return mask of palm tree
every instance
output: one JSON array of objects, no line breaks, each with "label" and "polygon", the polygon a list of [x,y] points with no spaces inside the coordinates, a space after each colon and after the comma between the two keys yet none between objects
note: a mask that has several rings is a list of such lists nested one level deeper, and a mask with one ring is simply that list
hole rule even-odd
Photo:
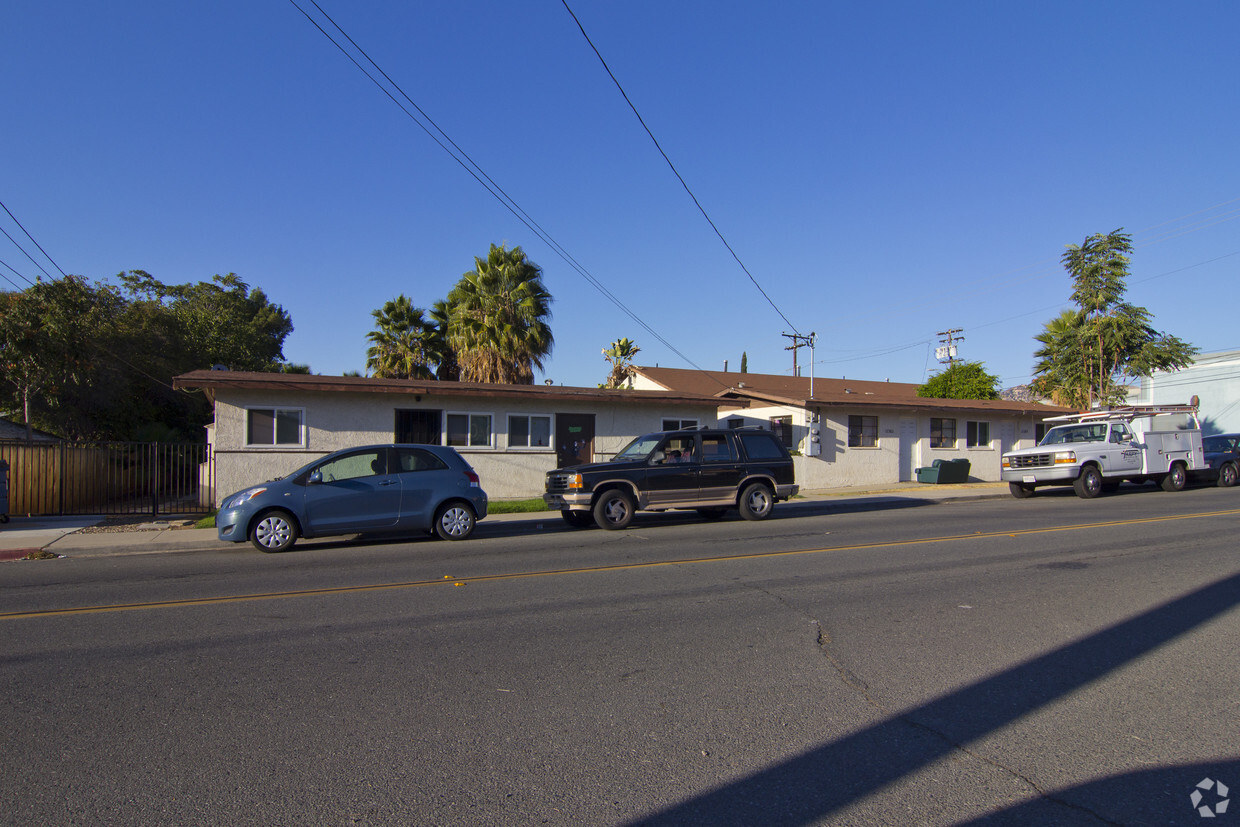
[{"label": "palm tree", "polygon": [[449,294],[450,317],[448,341],[457,356],[463,381],[515,384],[533,384],[534,368],[541,369],[553,346],[553,338],[549,325],[551,296],[541,280],[541,269],[529,260],[519,246],[510,249],[492,244],[487,259],[475,258],[476,269],[465,274]]},{"label": "palm tree", "polygon": [[449,331],[451,315],[451,308],[447,301],[441,299],[436,301],[428,312],[429,319],[433,327],[432,339],[435,348],[440,354],[438,365],[435,372],[436,378],[442,381],[459,381],[461,372],[456,353],[449,341]]},{"label": "palm tree", "polygon": [[435,326],[425,319],[423,309],[415,307],[407,296],[401,294],[396,299],[386,302],[382,308],[371,312],[376,321],[376,329],[366,335],[371,344],[367,351],[367,370],[378,378],[435,379],[434,369],[441,357],[435,337]]},{"label": "palm tree", "polygon": [[641,349],[634,344],[631,340],[626,337],[619,340],[614,341],[609,349],[602,349],[603,356],[611,363],[612,367],[605,384],[601,387],[610,388],[622,388],[630,381],[632,372],[632,360]]},{"label": "palm tree", "polygon": [[1032,384],[1035,392],[1052,400],[1055,404],[1066,407],[1087,408],[1089,403],[1089,381],[1083,345],[1085,336],[1085,316],[1080,310],[1064,310],[1061,314],[1046,323],[1044,331],[1034,338],[1042,345],[1034,354],[1039,361],[1034,366],[1035,379]]}]

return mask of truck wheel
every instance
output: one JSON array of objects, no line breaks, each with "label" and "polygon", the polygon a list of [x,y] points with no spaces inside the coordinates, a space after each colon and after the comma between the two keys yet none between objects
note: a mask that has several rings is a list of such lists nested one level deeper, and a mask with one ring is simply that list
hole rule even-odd
[{"label": "truck wheel", "polygon": [[1238,473],[1236,465],[1230,462],[1224,464],[1220,469],[1216,484],[1220,487],[1230,487],[1236,484]]},{"label": "truck wheel", "polygon": [[1074,489],[1077,495],[1082,498],[1096,498],[1102,491],[1102,475],[1096,466],[1089,465],[1083,468],[1073,485]]},{"label": "truck wheel", "polygon": [[590,513],[578,511],[561,510],[561,516],[565,523],[572,527],[579,528],[587,527],[594,522],[593,517]]},{"label": "truck wheel", "polygon": [[1183,490],[1186,484],[1187,476],[1185,468],[1182,463],[1177,462],[1173,463],[1169,471],[1162,479],[1160,484],[1164,491],[1172,492]]},{"label": "truck wheel", "polygon": [[761,483],[752,483],[743,490],[739,502],[739,512],[744,519],[751,520],[763,520],[771,513],[774,503],[773,494],[767,486]]},{"label": "truck wheel", "polygon": [[1020,499],[1028,498],[1033,496],[1035,492],[1034,486],[1015,482],[1009,482],[1009,488],[1010,492],[1013,497]]},{"label": "truck wheel", "polygon": [[619,489],[610,489],[602,494],[595,503],[593,510],[594,521],[602,528],[612,530],[626,528],[631,522],[635,508],[635,502],[630,495]]}]

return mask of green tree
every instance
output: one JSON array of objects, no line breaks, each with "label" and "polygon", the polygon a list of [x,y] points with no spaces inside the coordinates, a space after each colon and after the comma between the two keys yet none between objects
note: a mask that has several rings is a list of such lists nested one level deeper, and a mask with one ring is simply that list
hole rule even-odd
[{"label": "green tree", "polygon": [[437,300],[428,312],[433,328],[432,337],[435,349],[439,354],[439,362],[436,369],[436,378],[442,381],[458,381],[461,373],[458,359],[449,337],[449,331],[451,316],[451,308],[446,300]]},{"label": "green tree", "polygon": [[741,357],[740,370],[741,373],[747,373],[748,369],[747,352],[743,352]]},{"label": "green tree", "polygon": [[599,387],[618,389],[625,387],[629,384],[633,371],[633,358],[641,349],[626,337],[611,343],[611,347],[602,350],[603,357],[611,364],[611,369],[605,383]]},{"label": "green tree", "polygon": [[997,388],[999,381],[998,377],[987,372],[981,362],[953,362],[947,369],[931,375],[926,383],[920,386],[917,391],[917,396],[925,398],[990,400],[1000,398]]},{"label": "green tree", "polygon": [[542,281],[540,268],[528,259],[520,247],[508,248],[492,244],[486,260],[475,257],[475,269],[464,274],[447,298],[450,311],[448,340],[459,361],[462,381],[514,384],[533,384],[534,368],[541,369],[553,346],[553,338],[549,324],[551,296]]},{"label": "green tree", "polygon": [[377,378],[434,379],[434,368],[440,360],[440,355],[435,349],[437,344],[434,340],[434,325],[426,319],[424,310],[414,306],[408,297],[401,293],[396,299],[386,302],[382,308],[372,312],[377,327],[366,336],[372,344],[367,351],[367,369]]},{"label": "green tree", "polygon": [[1047,323],[1045,331],[1036,338],[1042,345],[1036,353],[1034,389],[1064,404],[1083,407],[1121,403],[1126,397],[1126,383],[1132,378],[1151,375],[1154,370],[1176,370],[1189,364],[1199,349],[1178,338],[1153,329],[1149,310],[1124,301],[1132,245],[1130,235],[1117,231],[1089,236],[1082,245],[1069,245],[1061,259],[1073,282],[1071,299],[1078,309],[1066,312]]}]

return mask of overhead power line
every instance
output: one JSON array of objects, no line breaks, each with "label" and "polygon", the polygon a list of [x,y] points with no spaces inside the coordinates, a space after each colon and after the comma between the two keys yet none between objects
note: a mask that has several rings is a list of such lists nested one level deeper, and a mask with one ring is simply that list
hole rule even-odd
[{"label": "overhead power line", "polygon": [[[0,200],[0,206],[18,226],[26,236],[39,250],[43,255],[55,268],[60,273],[63,278],[66,274],[22,224],[13,214],[4,203]],[[14,240],[7,232],[3,233],[26,255],[45,274],[52,278],[50,274]]]},{"label": "overhead power line", "polygon": [[[322,16],[391,87],[386,86],[364,66],[329,32],[295,0],[290,0],[291,4],[359,70],[440,147],[524,225],[566,262],[570,267],[628,317],[687,364],[700,371],[707,373],[660,334],[649,324],[628,307],[547,232],[454,141],[412,99],[326,11],[314,0],[309,1]],[[398,99],[397,95],[409,104],[413,111]]]},{"label": "overhead power line", "polygon": [[664,150],[599,51],[566,0],[562,0],[563,5],[573,19],[587,43],[598,58],[600,62],[658,151],[704,218],[749,279],[785,323],[799,336],[799,330],[779,308],[759,283],[724,236]]}]

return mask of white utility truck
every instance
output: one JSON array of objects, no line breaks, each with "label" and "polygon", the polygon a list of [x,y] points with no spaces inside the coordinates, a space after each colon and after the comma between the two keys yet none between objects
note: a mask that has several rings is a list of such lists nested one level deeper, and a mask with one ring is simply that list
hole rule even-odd
[{"label": "white utility truck", "polygon": [[1072,485],[1078,496],[1090,499],[1105,491],[1114,491],[1124,479],[1139,484],[1152,480],[1159,483],[1165,491],[1181,491],[1190,476],[1208,468],[1203,450],[1195,396],[1193,403],[1186,405],[1141,405],[1049,418],[1045,422],[1056,423],[1035,447],[1010,451],[1001,456],[1001,479],[1008,482],[1012,495],[1019,498],[1031,497],[1038,486]]}]

